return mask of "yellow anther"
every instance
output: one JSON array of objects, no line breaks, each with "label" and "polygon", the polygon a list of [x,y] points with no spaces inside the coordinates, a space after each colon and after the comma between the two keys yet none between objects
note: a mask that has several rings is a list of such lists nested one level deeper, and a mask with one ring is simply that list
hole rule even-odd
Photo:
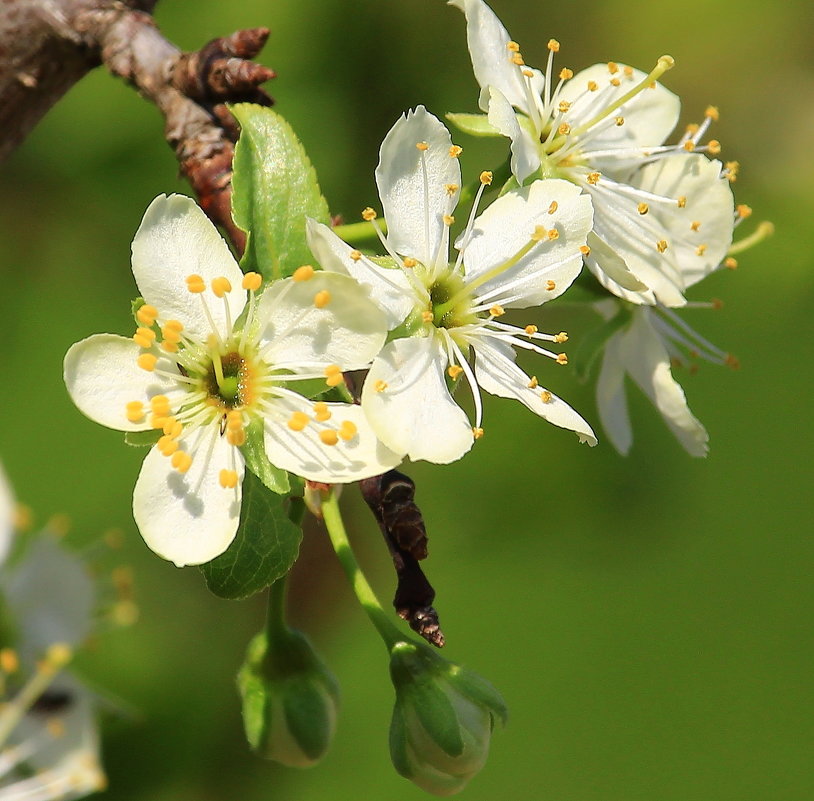
[{"label": "yellow anther", "polygon": [[556,357],[555,361],[561,365],[568,365],[568,359],[567,354],[563,353],[559,353]]},{"label": "yellow anther", "polygon": [[334,387],[338,386],[344,382],[344,377],[339,366],[334,364],[335,365],[330,365],[324,369],[324,374],[326,377],[326,384],[330,387]]},{"label": "yellow anther", "polygon": [[597,90],[598,89],[598,85],[595,81],[591,80],[587,82],[587,87],[589,91],[593,92]]},{"label": "yellow anther", "polygon": [[548,280],[546,283],[546,289],[549,291],[554,291],[556,288],[556,282],[552,280]]},{"label": "yellow anther", "polygon": [[309,280],[315,275],[315,271],[312,265],[302,265],[296,269],[292,275],[293,280],[296,282],[304,282]]},{"label": "yellow anther", "polygon": [[474,439],[477,440],[484,436],[484,429],[480,427],[473,427],[472,431]]},{"label": "yellow anther", "polygon": [[569,134],[571,130],[571,126],[567,123],[563,122],[558,127],[558,134],[564,136]]},{"label": "yellow anther", "polygon": [[524,60],[522,56],[519,52],[511,54],[510,61],[514,64],[518,66],[524,66],[525,64]]},{"label": "yellow anther", "polygon": [[238,475],[236,471],[228,469],[222,469],[219,474],[219,482],[222,487],[226,489],[232,489],[236,488],[238,481]]},{"label": "yellow anther", "polygon": [[687,200],[686,196],[679,196],[676,201],[679,208],[685,208],[686,206]]},{"label": "yellow anther", "polygon": [[150,399],[150,403],[151,409],[154,414],[167,416],[170,412],[170,402],[166,395],[156,395]]},{"label": "yellow anther", "polygon": [[571,108],[571,103],[567,101],[561,101],[558,106],[559,113],[566,113]]},{"label": "yellow anther", "polygon": [[740,204],[736,207],[736,211],[739,218],[744,219],[752,215],[752,208],[745,204]]},{"label": "yellow anther", "polygon": [[618,88],[621,84],[620,78],[615,78],[610,79],[609,83],[613,86]]},{"label": "yellow anther", "polygon": [[459,365],[453,365],[448,366],[447,373],[451,379],[456,380],[463,372],[463,368]]},{"label": "yellow anther", "polygon": [[256,291],[262,286],[262,276],[256,272],[249,272],[244,275],[241,286],[245,290],[252,291]]},{"label": "yellow anther", "polygon": [[528,324],[524,329],[527,336],[532,336],[538,332],[538,327],[532,324]]},{"label": "yellow anther", "polygon": [[724,171],[728,180],[731,182],[736,182],[737,176],[739,169],[739,162],[735,161],[725,162],[725,169]]},{"label": "yellow anther", "polygon": [[183,430],[183,426],[181,422],[176,419],[175,417],[169,416],[164,421],[162,428],[165,435],[177,439],[181,434]]},{"label": "yellow anther", "polygon": [[179,448],[179,444],[176,439],[168,435],[164,435],[157,441],[156,446],[161,454],[168,457],[174,454]]},{"label": "yellow anther", "polygon": [[432,311],[426,310],[421,313],[422,321],[425,323],[432,323],[434,319],[434,315]]},{"label": "yellow anther", "polygon": [[629,66],[625,66],[623,69],[624,75],[629,78],[633,78],[634,74],[633,68]]},{"label": "yellow anther", "polygon": [[319,432],[319,437],[322,443],[329,446],[333,446],[337,445],[339,437],[335,430],[330,430],[326,429]]},{"label": "yellow anther", "polygon": [[547,239],[548,233],[548,229],[541,225],[537,225],[534,230],[531,236],[531,240],[539,242]]},{"label": "yellow anther", "polygon": [[314,295],[314,304],[316,308],[320,309],[325,308],[329,304],[331,300],[331,296],[329,290],[321,290]]},{"label": "yellow anther", "polygon": [[534,72],[529,69],[525,69],[521,71],[521,73],[524,77],[531,78],[534,76]]},{"label": "yellow anther", "polygon": [[620,127],[624,125],[625,121],[624,117],[620,116],[616,116],[614,120],[616,127]]},{"label": "yellow anther", "polygon": [[191,466],[192,462],[192,458],[188,452],[178,450],[172,454],[171,460],[171,464],[178,472],[183,474],[187,472]]},{"label": "yellow anther", "polygon": [[617,63],[612,61],[607,63],[607,67],[610,74],[615,74],[619,72],[619,67]]},{"label": "yellow anther", "polygon": [[146,371],[151,372],[154,370],[157,362],[157,357],[150,353],[143,353],[136,359],[138,367]]},{"label": "yellow anther", "polygon": [[157,414],[153,413],[150,418],[149,423],[152,429],[159,430],[163,430],[165,423],[167,419],[167,416],[163,414]]},{"label": "yellow anther", "polygon": [[728,269],[733,270],[737,269],[738,263],[736,259],[732,257],[728,257],[723,261],[724,266]]},{"label": "yellow anther", "polygon": [[721,145],[719,140],[713,139],[708,141],[707,146],[707,150],[710,155],[719,155],[721,151]]},{"label": "yellow anther", "polygon": [[491,185],[493,178],[493,173],[490,171],[482,171],[479,177],[480,183],[486,186]]},{"label": "yellow anther", "polygon": [[452,196],[457,192],[460,187],[456,184],[446,184],[444,188],[448,196]]},{"label": "yellow anther", "polygon": [[201,275],[195,274],[186,277],[187,288],[190,293],[198,294],[204,292],[206,288],[204,280]]},{"label": "yellow anther", "polygon": [[693,136],[699,131],[700,126],[696,123],[691,123],[686,126],[685,130],[688,135]]},{"label": "yellow anther", "polygon": [[227,443],[236,447],[240,447],[246,443],[246,436],[245,431],[242,427],[237,429],[227,429],[226,434]]},{"label": "yellow anther", "polygon": [[138,327],[132,338],[136,344],[143,348],[150,348],[156,337],[156,333],[153,329],[145,327]]},{"label": "yellow anther", "polygon": [[143,421],[145,415],[144,404],[139,401],[131,401],[126,404],[126,417],[129,422],[136,423]]},{"label": "yellow anther", "polygon": [[567,333],[563,331],[554,336],[554,343],[562,343],[567,342],[569,338]]},{"label": "yellow anther", "polygon": [[223,298],[228,293],[232,291],[232,286],[230,281],[225,277],[221,276],[212,280],[211,287],[214,294],[219,298]]},{"label": "yellow anther", "polygon": [[691,140],[689,140],[684,143],[683,148],[686,151],[690,152],[694,151],[696,146],[694,142]]},{"label": "yellow anther", "polygon": [[656,248],[660,253],[664,253],[668,248],[668,244],[666,240],[659,240],[656,244]]},{"label": "yellow anther", "polygon": [[700,256],[704,255],[707,249],[707,245],[706,244],[702,244],[697,247],[695,251],[696,255]]},{"label": "yellow anther", "polygon": [[591,248],[586,245],[582,245],[579,249],[583,256],[587,256],[591,253]]},{"label": "yellow anther", "polygon": [[443,215],[442,219],[445,225],[450,226],[455,223],[455,217],[451,215],[447,214]]},{"label": "yellow anther", "polygon": [[517,42],[513,41],[509,41],[506,46],[510,52],[519,52],[521,46]]},{"label": "yellow anther", "polygon": [[587,182],[592,185],[596,185],[602,175],[598,172],[590,172],[587,177]]},{"label": "yellow anther", "polygon": [[177,353],[179,349],[178,344],[171,341],[166,340],[161,343],[160,347],[167,353]]},{"label": "yellow anther", "polygon": [[16,652],[12,648],[7,647],[0,649],[0,669],[4,673],[8,675],[16,673],[19,668],[19,659]]},{"label": "yellow anther", "polygon": [[554,199],[550,204],[548,208],[548,214],[553,214],[557,211],[558,207],[558,202]]},{"label": "yellow anther", "polygon": [[494,304],[489,310],[490,315],[494,317],[498,317],[505,314],[505,310],[498,304]]},{"label": "yellow anther", "polygon": [[411,257],[404,258],[402,263],[405,268],[411,269],[417,266],[418,262],[415,258]]},{"label": "yellow anther", "polygon": [[371,221],[377,218],[377,213],[370,207],[366,207],[361,214],[362,218],[366,221]]},{"label": "yellow anther", "polygon": [[453,158],[459,157],[463,151],[463,148],[457,145],[452,145],[449,150],[449,156]]},{"label": "yellow anther", "polygon": [[706,108],[705,113],[705,117],[717,122],[719,119],[719,109],[716,107],[711,105]]},{"label": "yellow anther", "polygon": [[547,42],[547,47],[550,51],[555,53],[560,51],[560,43],[556,40],[552,38]]},{"label": "yellow anther", "polygon": [[136,317],[139,322],[146,326],[152,326],[155,322],[158,316],[158,310],[153,306],[148,304],[144,304],[136,311]]},{"label": "yellow anther", "polygon": [[538,380],[536,376],[532,376],[529,381],[527,386],[529,387],[527,388],[533,389],[537,388],[538,384]]},{"label": "yellow anther", "polygon": [[301,431],[305,429],[309,422],[308,416],[303,411],[294,411],[287,422],[288,428],[294,431]]},{"label": "yellow anther", "polygon": [[560,70],[559,76],[560,80],[565,81],[569,80],[574,76],[573,70],[568,68],[564,68]]},{"label": "yellow anther", "polygon": [[719,310],[723,308],[724,304],[723,300],[714,297],[711,301],[712,308],[715,310]]},{"label": "yellow anther", "polygon": [[551,228],[547,233],[547,238],[550,242],[558,239],[560,235],[557,229]]},{"label": "yellow anther", "polygon": [[416,142],[416,148],[420,151],[424,152],[428,150],[429,146],[427,142],[426,141]]},{"label": "yellow anther", "polygon": [[162,335],[164,342],[168,342],[176,345],[181,339],[180,330],[166,324],[162,329]]},{"label": "yellow anther", "polygon": [[701,221],[692,221],[690,227],[691,231],[696,232],[700,229]]},{"label": "yellow anther", "polygon": [[233,409],[227,413],[227,428],[236,429],[242,427],[243,423],[243,413],[238,409]]},{"label": "yellow anther", "polygon": [[551,402],[553,398],[552,393],[546,390],[541,392],[540,397],[543,403],[547,404]]},{"label": "yellow anther", "polygon": [[733,369],[740,369],[740,364],[739,359],[732,354],[726,354],[725,361],[726,365]]},{"label": "yellow anther", "polygon": [[349,441],[357,435],[358,431],[357,426],[352,421],[346,420],[341,423],[338,433],[339,438],[345,441]]},{"label": "yellow anther", "polygon": [[380,379],[374,383],[374,390],[379,393],[383,392],[387,389],[388,385],[385,381]]},{"label": "yellow anther", "polygon": [[316,402],[312,408],[315,419],[319,422],[324,422],[330,419],[332,414],[326,402]]},{"label": "yellow anther", "polygon": [[184,328],[183,324],[177,320],[168,320],[164,325],[162,330],[166,336],[166,332],[180,333]]},{"label": "yellow anther", "polygon": [[644,215],[648,213],[649,209],[649,204],[642,202],[637,205],[637,210],[640,215]]}]

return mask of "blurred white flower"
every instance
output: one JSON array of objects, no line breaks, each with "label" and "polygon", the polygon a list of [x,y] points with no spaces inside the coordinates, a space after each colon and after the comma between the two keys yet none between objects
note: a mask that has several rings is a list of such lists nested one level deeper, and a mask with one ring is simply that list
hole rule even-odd
[{"label": "blurred white flower", "polygon": [[157,197],[148,209],[132,244],[132,269],[145,303],[135,312],[140,325],[132,338],[106,334],[94,335],[74,345],[65,356],[65,381],[72,399],[83,413],[100,424],[130,433],[160,429],[164,433],[146,457],[134,490],[133,513],[147,546],[179,566],[207,562],[225,551],[238,528],[245,461],[240,450],[251,422],[262,420],[264,449],[271,464],[314,481],[349,482],[386,471],[401,460],[377,440],[358,405],[314,402],[291,388],[306,381],[319,382],[324,389],[342,384],[342,370],[365,368],[383,345],[387,329],[385,317],[350,278],[302,267],[290,278],[274,283],[258,298],[262,278],[254,272],[244,276],[216,229],[191,199],[177,195]]},{"label": "blurred white flower", "polygon": [[[564,364],[567,358],[534,343],[566,341],[565,334],[549,335],[538,332],[535,326],[518,327],[499,320],[506,309],[537,306],[563,293],[579,273],[586,236],[591,226],[591,202],[576,186],[560,180],[543,181],[504,194],[475,219],[478,201],[491,176],[485,172],[467,226],[455,244],[460,255],[449,263],[449,231],[460,190],[459,148],[453,145],[446,126],[420,106],[397,121],[382,143],[376,178],[388,231],[386,237],[375,222],[388,257],[370,259],[345,243],[326,226],[309,219],[307,230],[312,251],[325,269],[351,275],[368,288],[388,316],[392,338],[373,362],[362,392],[362,406],[378,437],[393,451],[443,464],[460,458],[483,432],[480,388],[495,395],[517,399],[547,421],[576,432],[581,441],[596,442],[591,428],[574,410],[515,365],[514,347],[530,350]],[[463,376],[471,388],[475,406],[474,427],[452,397],[451,388]],[[373,222],[376,214],[368,208],[362,216]]]},{"label": "blurred white flower", "polygon": [[587,266],[607,290],[634,303],[684,306],[687,274],[706,275],[717,267],[731,241],[732,196],[726,178],[734,180],[737,164],[723,170],[720,162],[707,160],[700,152],[719,153],[720,145],[716,140],[700,145],[711,122],[718,118],[717,108],[708,107],[703,124],[691,126],[676,145],[662,144],[678,122],[680,99],[656,81],[674,64],[672,58],[663,55],[649,74],[615,62],[594,65],[576,74],[566,68],[554,75],[554,56],[561,47],[553,38],[548,44],[549,55],[545,74],[526,65],[519,48],[491,9],[481,0],[448,0],[466,15],[468,44],[476,79],[481,86],[480,105],[491,127],[511,140],[513,174],[521,184],[529,178],[563,178],[576,184],[590,195],[594,210],[593,230],[588,240]]}]

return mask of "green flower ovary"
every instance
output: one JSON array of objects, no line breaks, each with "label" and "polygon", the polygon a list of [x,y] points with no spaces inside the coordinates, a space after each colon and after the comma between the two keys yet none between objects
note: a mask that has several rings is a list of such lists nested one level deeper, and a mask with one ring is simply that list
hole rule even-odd
[{"label": "green flower ovary", "polygon": [[429,310],[433,313],[433,323],[436,327],[450,329],[473,323],[477,320],[477,316],[471,311],[472,305],[472,297],[466,286],[462,277],[450,272],[436,280],[429,288],[430,302]]}]

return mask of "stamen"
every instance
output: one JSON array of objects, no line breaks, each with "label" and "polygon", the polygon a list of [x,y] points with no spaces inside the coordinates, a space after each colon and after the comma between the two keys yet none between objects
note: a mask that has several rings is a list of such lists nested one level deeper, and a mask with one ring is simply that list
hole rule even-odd
[{"label": "stamen", "polygon": [[460,376],[464,369],[457,365],[453,364],[448,367],[447,373],[451,379],[456,380]]},{"label": "stamen", "polygon": [[402,263],[405,268],[412,269],[418,265],[418,261],[415,258],[409,257],[404,258]]},{"label": "stamen", "polygon": [[736,259],[732,257],[726,257],[723,262],[723,266],[730,270],[734,270],[738,268],[738,263]]},{"label": "stamen", "polygon": [[428,150],[429,146],[427,142],[424,141],[416,143],[416,148],[420,151],[424,152]]},{"label": "stamen", "polygon": [[377,214],[374,209],[370,207],[366,207],[361,213],[362,219],[366,221],[371,222],[377,218]]},{"label": "stamen", "polygon": [[457,145],[452,145],[449,149],[448,153],[451,158],[456,158],[460,156],[463,151],[463,148]]},{"label": "stamen", "polygon": [[339,438],[345,441],[349,441],[356,437],[358,430],[356,425],[352,421],[346,420],[341,423],[338,433]]},{"label": "stamen", "polygon": [[287,422],[288,428],[294,431],[301,431],[305,429],[309,422],[308,416],[303,411],[294,411]]},{"label": "stamen", "polygon": [[388,388],[388,384],[384,381],[380,379],[374,383],[374,390],[378,393],[384,392]]},{"label": "stamen", "polygon": [[233,489],[237,487],[238,479],[238,475],[236,471],[228,469],[222,469],[219,474],[219,482],[222,487],[226,489]]},{"label": "stamen", "polygon": [[656,244],[656,248],[660,253],[664,253],[668,248],[668,244],[666,240],[659,240]]},{"label": "stamen", "polygon": [[532,376],[529,381],[527,386],[529,387],[527,388],[533,389],[537,388],[538,384],[538,380],[536,376]]},{"label": "stamen", "polygon": [[505,314],[505,311],[500,305],[496,304],[489,309],[489,314],[493,317],[497,317],[501,316]]},{"label": "stamen", "polygon": [[142,369],[148,372],[154,371],[158,359],[156,356],[150,353],[142,353],[137,359],[137,365]]},{"label": "stamen", "polygon": [[259,290],[262,284],[262,276],[256,272],[249,272],[244,275],[242,282],[242,289],[253,292]]},{"label": "stamen", "polygon": [[562,331],[557,334],[553,337],[553,341],[557,343],[562,343],[567,342],[569,338],[566,332]]},{"label": "stamen", "polygon": [[205,291],[206,287],[204,280],[199,274],[193,274],[186,277],[187,288],[190,293],[197,294],[203,293]]},{"label": "stamen", "polygon": [[768,221],[763,221],[752,234],[732,244],[727,251],[728,255],[733,255],[744,251],[765,240],[774,233],[774,224]]},{"label": "stamen", "polygon": [[567,354],[561,353],[556,356],[555,362],[563,366],[568,364],[568,359]]},{"label": "stamen", "polygon": [[637,210],[640,215],[644,215],[648,213],[649,209],[649,205],[643,202],[638,204]]},{"label": "stamen", "polygon": [[313,405],[313,410],[316,421],[321,422],[325,422],[331,418],[332,414],[328,406],[325,402],[318,402]]},{"label": "stamen", "polygon": [[474,439],[477,440],[484,436],[484,429],[481,427],[473,427],[472,431]]},{"label": "stamen", "polygon": [[145,417],[144,404],[139,401],[133,401],[126,404],[126,417],[129,422],[134,423],[140,423]]},{"label": "stamen", "polygon": [[180,447],[179,442],[175,439],[167,435],[164,435],[157,441],[156,446],[161,454],[168,457],[174,454]]},{"label": "stamen", "polygon": [[220,298],[224,298],[227,293],[231,292],[232,288],[231,284],[227,278],[221,276],[212,280],[211,285],[212,290],[216,297]]},{"label": "stamen", "polygon": [[137,310],[136,315],[137,320],[145,326],[152,326],[155,322],[159,314],[157,308],[148,304],[144,304]]},{"label": "stamen", "polygon": [[687,200],[686,196],[679,196],[676,201],[679,208],[685,208],[686,206]]},{"label": "stamen", "polygon": [[556,288],[556,282],[552,280],[548,280],[546,283],[546,289],[549,291],[554,291]]},{"label": "stamen", "polygon": [[351,250],[349,254],[350,258],[355,262],[357,262],[362,259],[362,253],[358,250]]},{"label": "stamen", "polygon": [[152,346],[156,338],[156,334],[153,329],[145,327],[138,327],[132,338],[135,343],[141,348],[148,349]]},{"label": "stamen", "polygon": [[551,402],[553,398],[552,393],[547,390],[542,390],[540,397],[543,403],[547,404]]},{"label": "stamen", "polygon": [[331,296],[328,290],[322,290],[315,294],[314,299],[314,304],[316,308],[321,309],[326,307],[330,302]]},{"label": "stamen", "polygon": [[296,282],[304,282],[309,280],[315,275],[315,271],[312,265],[302,265],[296,269],[292,275],[293,280]]},{"label": "stamen", "polygon": [[529,336],[532,336],[538,332],[538,326],[531,324],[524,328],[525,333]]},{"label": "stamen", "polygon": [[421,313],[422,321],[425,323],[432,323],[434,320],[434,315],[432,311],[426,310]]},{"label": "stamen", "polygon": [[319,438],[324,445],[333,446],[337,445],[339,438],[337,432],[333,430],[326,429],[319,432]]},{"label": "stamen", "polygon": [[558,207],[558,202],[554,199],[550,204],[547,213],[551,215],[552,215],[557,211]]},{"label": "stamen", "polygon": [[324,374],[326,378],[326,384],[330,387],[335,387],[345,382],[341,369],[338,365],[334,364],[324,368]]},{"label": "stamen", "polygon": [[752,208],[745,204],[739,204],[736,208],[736,214],[739,219],[744,219],[749,217],[752,213]]}]

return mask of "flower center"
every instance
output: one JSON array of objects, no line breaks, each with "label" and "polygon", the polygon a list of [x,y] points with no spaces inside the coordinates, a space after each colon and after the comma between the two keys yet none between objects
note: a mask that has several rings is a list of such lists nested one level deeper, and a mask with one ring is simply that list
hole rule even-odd
[{"label": "flower center", "polygon": [[448,272],[436,280],[428,289],[430,297],[430,307],[433,317],[432,322],[436,327],[448,329],[454,328],[474,322],[477,318],[471,310],[473,305],[471,292],[469,292],[462,277],[452,272]]},{"label": "flower center", "polygon": [[218,353],[213,354],[213,358],[206,372],[204,380],[204,387],[209,397],[209,403],[228,410],[250,406],[255,396],[254,385],[255,366],[252,360],[236,351],[230,351],[222,356]]}]

